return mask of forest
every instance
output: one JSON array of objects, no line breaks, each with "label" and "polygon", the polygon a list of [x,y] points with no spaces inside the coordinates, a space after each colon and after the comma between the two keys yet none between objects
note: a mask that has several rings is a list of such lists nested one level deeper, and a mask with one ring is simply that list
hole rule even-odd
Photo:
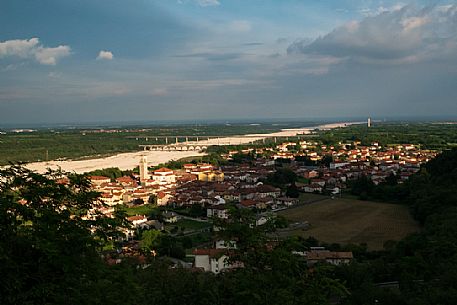
[{"label": "forest", "polygon": [[374,142],[378,142],[380,145],[385,146],[410,143],[418,145],[423,149],[428,149],[439,150],[446,149],[450,147],[457,146],[457,125],[444,123],[434,122],[378,122],[369,128],[365,124],[351,125],[341,128],[333,129],[319,132],[319,137],[323,144],[327,144],[334,145],[341,141],[346,142],[360,141],[362,145],[369,145]]}]

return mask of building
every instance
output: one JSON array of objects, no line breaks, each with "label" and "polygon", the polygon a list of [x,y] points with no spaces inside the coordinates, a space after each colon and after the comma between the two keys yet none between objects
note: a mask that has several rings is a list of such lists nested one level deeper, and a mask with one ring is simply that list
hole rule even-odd
[{"label": "building", "polygon": [[305,252],[305,255],[308,265],[313,265],[317,263],[326,263],[334,265],[348,264],[352,261],[353,257],[353,252],[335,252],[327,250],[312,250]]},{"label": "building", "polygon": [[238,263],[228,263],[228,249],[217,249],[211,248],[213,249],[196,249],[192,252],[195,257],[194,266],[196,268],[201,268],[205,271],[213,272],[213,273],[217,274],[221,272],[229,269],[242,267],[242,264]]},{"label": "building", "polygon": [[153,172],[152,179],[162,185],[173,184],[176,182],[176,176],[173,171],[173,170],[166,168],[161,168],[159,169],[158,169]]},{"label": "building", "polygon": [[90,180],[93,186],[94,185],[95,187],[99,187],[103,184],[112,182],[110,181],[112,180],[108,177],[102,176],[90,176]]},{"label": "building", "polygon": [[211,206],[207,208],[207,217],[209,218],[214,217],[222,219],[228,219],[229,217],[229,211],[226,205],[215,205],[215,206]]},{"label": "building", "polygon": [[140,174],[140,179],[141,183],[143,183],[147,180],[150,179],[150,176],[148,172],[147,160],[146,156],[142,156],[140,160],[139,168]]},{"label": "building", "polygon": [[163,218],[164,222],[169,223],[174,223],[178,222],[178,215],[176,213],[172,212],[166,212],[163,214]]},{"label": "building", "polygon": [[220,182],[224,181],[224,173],[220,171],[213,171],[209,172],[202,172],[198,173],[198,180],[202,181],[211,182]]}]

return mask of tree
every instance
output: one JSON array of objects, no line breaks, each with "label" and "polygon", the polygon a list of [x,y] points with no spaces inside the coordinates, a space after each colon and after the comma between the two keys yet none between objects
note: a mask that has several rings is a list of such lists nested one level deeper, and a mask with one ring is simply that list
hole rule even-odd
[{"label": "tree", "polygon": [[294,198],[298,198],[300,195],[299,191],[295,183],[293,183],[287,188],[286,195],[287,197]]},{"label": "tree", "polygon": [[151,204],[156,205],[157,203],[157,196],[155,194],[151,194],[148,199],[148,204]]},{"label": "tree", "polygon": [[297,181],[297,175],[291,169],[287,168],[279,168],[273,173],[268,175],[266,182],[267,183],[276,186],[283,186]]},{"label": "tree", "polygon": [[316,266],[310,271],[305,258],[292,254],[292,250],[301,250],[296,241],[287,239],[283,241],[272,240],[271,235],[275,230],[277,223],[273,220],[262,226],[255,226],[255,220],[253,212],[249,210],[232,208],[230,215],[230,220],[217,220],[216,225],[220,228],[219,237],[228,242],[236,240],[236,248],[230,250],[228,262],[242,264],[243,267],[224,274],[221,278],[225,302],[221,303],[234,304],[329,304],[331,299],[338,299],[347,294],[345,287],[339,280],[332,278],[333,266]]},{"label": "tree", "polygon": [[142,250],[145,251],[151,251],[155,249],[157,247],[159,238],[160,238],[161,232],[157,230],[147,230],[142,232],[141,237],[140,245]]},{"label": "tree", "polygon": [[361,177],[355,180],[350,182],[351,189],[351,193],[354,195],[358,195],[364,198],[365,200],[367,196],[371,195],[372,192],[375,186],[371,179],[365,175],[362,175]]},{"label": "tree", "polygon": [[[116,214],[113,219],[96,212],[87,218],[88,211],[102,205],[98,200],[99,193],[92,191],[90,182],[86,176],[74,174],[65,174],[59,171],[49,171],[42,175],[16,165],[0,171],[0,271],[1,277],[0,304],[40,304],[63,303],[73,299],[72,303],[85,303],[88,294],[94,293],[95,281],[102,274],[103,266],[98,251],[108,240],[117,238],[121,234],[120,229],[127,225],[124,215]],[[61,179],[68,176],[68,184],[63,184]]]}]

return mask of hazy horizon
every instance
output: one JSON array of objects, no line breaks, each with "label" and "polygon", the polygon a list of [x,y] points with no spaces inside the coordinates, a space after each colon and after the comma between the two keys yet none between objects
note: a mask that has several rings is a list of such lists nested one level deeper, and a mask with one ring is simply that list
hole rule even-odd
[{"label": "hazy horizon", "polygon": [[[92,128],[122,128],[168,126],[197,125],[205,126],[208,125],[254,125],[254,124],[275,126],[275,125],[286,128],[291,125],[295,127],[310,127],[325,123],[354,122],[359,122],[363,123],[367,121],[367,117],[336,117],[332,118],[259,118],[229,119],[218,119],[206,120],[202,119],[188,120],[160,120],[104,121],[92,122],[88,121],[72,122],[46,122],[24,123],[8,123],[0,122],[0,129],[18,129],[22,128],[45,129],[55,128],[60,129],[77,128],[75,129]],[[396,117],[370,117],[373,124],[380,123],[394,123],[392,124],[403,123],[434,122],[438,123],[457,122],[456,116],[398,116]]]}]

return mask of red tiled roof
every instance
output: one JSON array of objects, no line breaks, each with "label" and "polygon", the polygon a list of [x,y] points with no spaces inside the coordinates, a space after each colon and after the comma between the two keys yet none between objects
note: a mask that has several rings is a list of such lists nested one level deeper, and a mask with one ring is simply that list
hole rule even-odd
[{"label": "red tiled roof", "polygon": [[195,255],[207,255],[210,257],[215,257],[220,255],[226,252],[226,250],[224,249],[194,249],[192,253]]},{"label": "red tiled roof", "polygon": [[241,205],[245,206],[246,207],[252,206],[257,204],[257,202],[253,200],[249,199],[246,199],[241,201]]},{"label": "red tiled roof", "polygon": [[162,173],[168,172],[172,172],[174,171],[168,168],[162,167],[164,168],[161,168],[153,171],[155,172],[153,173],[157,172]]},{"label": "red tiled roof", "polygon": [[131,216],[127,218],[127,220],[132,222],[138,220],[142,220],[146,218],[146,216],[142,215],[138,215],[134,216]]},{"label": "red tiled roof", "polygon": [[122,177],[116,178],[116,181],[120,182],[129,183],[134,182],[134,178],[133,180],[132,178],[128,176],[124,176]]},{"label": "red tiled roof", "polygon": [[110,179],[109,177],[101,176],[90,176],[90,180],[108,180],[106,179],[110,180]]}]

